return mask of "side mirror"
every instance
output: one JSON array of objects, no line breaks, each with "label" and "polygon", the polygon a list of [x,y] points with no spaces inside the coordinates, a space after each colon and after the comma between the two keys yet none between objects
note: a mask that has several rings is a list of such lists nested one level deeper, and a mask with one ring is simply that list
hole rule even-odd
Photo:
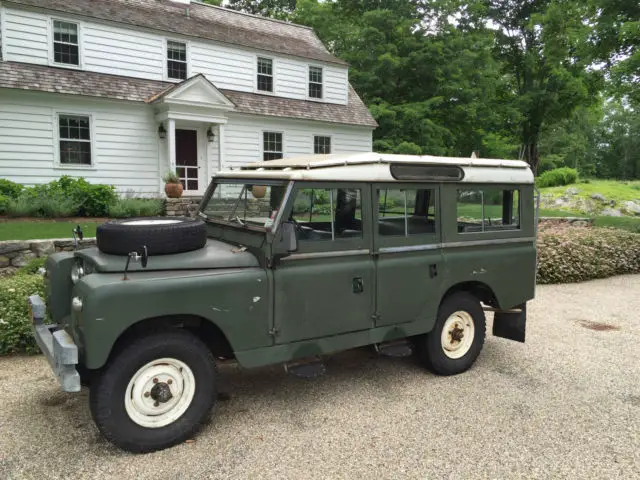
[{"label": "side mirror", "polygon": [[142,247],[142,251],[140,257],[141,265],[144,269],[145,268],[147,267],[148,259],[148,252],[147,247],[146,245]]},{"label": "side mirror", "polygon": [[277,238],[278,244],[278,252],[286,252],[290,253],[298,250],[298,242],[296,228],[294,222],[283,222],[280,231]]}]

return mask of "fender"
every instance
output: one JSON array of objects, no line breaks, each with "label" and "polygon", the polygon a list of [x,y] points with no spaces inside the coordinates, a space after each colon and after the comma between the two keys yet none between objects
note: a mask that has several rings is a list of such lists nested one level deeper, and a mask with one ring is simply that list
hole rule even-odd
[{"label": "fender", "polygon": [[151,272],[134,272],[129,274],[129,280],[124,281],[120,273],[105,274],[99,273],[88,275],[75,285],[73,295],[81,298],[83,302],[82,311],[73,313],[71,322],[79,342],[80,353],[86,368],[97,369],[104,365],[117,339],[131,326],[146,319],[185,315],[197,316],[212,322],[223,332],[234,351],[259,348],[272,345],[273,341],[269,333],[272,324],[270,288],[266,271],[260,268],[231,268],[223,269]]}]

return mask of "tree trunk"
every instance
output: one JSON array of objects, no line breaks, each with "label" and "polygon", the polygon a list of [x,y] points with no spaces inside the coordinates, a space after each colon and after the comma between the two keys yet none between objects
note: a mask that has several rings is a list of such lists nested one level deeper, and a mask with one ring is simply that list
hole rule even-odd
[{"label": "tree trunk", "polygon": [[537,138],[533,137],[525,140],[524,145],[524,159],[529,165],[534,175],[536,175],[539,162],[539,155],[537,142]]}]

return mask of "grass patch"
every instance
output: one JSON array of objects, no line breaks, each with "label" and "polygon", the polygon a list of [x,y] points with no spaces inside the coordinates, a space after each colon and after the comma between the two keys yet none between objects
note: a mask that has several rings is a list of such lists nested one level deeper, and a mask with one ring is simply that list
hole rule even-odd
[{"label": "grass patch", "polygon": [[38,239],[61,238],[72,238],[72,230],[76,225],[80,225],[85,237],[95,237],[96,233],[96,229],[99,224],[104,223],[104,220],[93,220],[79,219],[75,221],[34,221],[14,220],[0,221],[0,241],[9,240],[23,240]]},{"label": "grass patch", "polygon": [[640,199],[640,181],[625,181],[627,182],[612,180],[590,180],[589,183],[578,183],[568,186],[549,187],[540,189],[542,195],[547,194],[551,194],[555,197],[563,196],[568,188],[574,188],[578,190],[577,197],[590,198],[591,194],[597,193],[601,194],[608,200],[614,200],[618,203],[629,200],[636,200]]},{"label": "grass patch", "polygon": [[621,217],[599,216],[594,217],[594,226],[599,227],[611,227],[636,233],[640,233],[640,217]]}]

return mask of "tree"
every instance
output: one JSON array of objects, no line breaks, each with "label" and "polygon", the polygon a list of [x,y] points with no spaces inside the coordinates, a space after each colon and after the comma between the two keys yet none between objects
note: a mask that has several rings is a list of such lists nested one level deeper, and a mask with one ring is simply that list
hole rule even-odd
[{"label": "tree", "polygon": [[223,0],[200,0],[203,1],[205,3],[212,5],[218,6],[222,6]]},{"label": "tree", "polygon": [[296,0],[228,0],[227,8],[236,10],[251,14],[285,20],[289,18],[296,7]]}]

